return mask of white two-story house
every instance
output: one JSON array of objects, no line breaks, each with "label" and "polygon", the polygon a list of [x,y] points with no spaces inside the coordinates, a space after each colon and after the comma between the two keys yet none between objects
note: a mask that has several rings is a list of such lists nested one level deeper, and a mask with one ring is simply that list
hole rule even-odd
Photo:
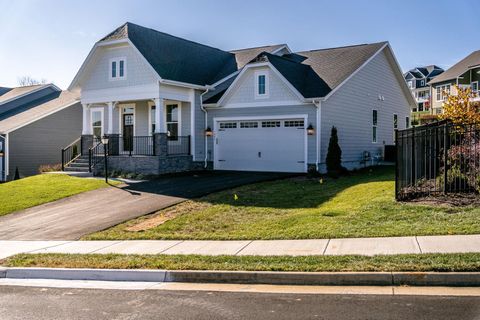
[{"label": "white two-story house", "polygon": [[176,37],[130,23],[126,23],[96,43],[71,84],[69,90],[78,91],[83,108],[83,162],[89,156],[89,167],[100,167],[103,147],[100,137],[108,136],[108,159],[111,167],[120,170],[151,174],[210,168],[217,170],[304,172],[308,170],[325,171],[325,159],[332,126],[337,126],[344,166],[351,169],[364,165],[364,151],[381,155],[385,145],[394,145],[394,130],[406,128],[410,111],[415,103],[388,42],[297,52],[293,52],[286,44],[231,51],[225,51]]}]

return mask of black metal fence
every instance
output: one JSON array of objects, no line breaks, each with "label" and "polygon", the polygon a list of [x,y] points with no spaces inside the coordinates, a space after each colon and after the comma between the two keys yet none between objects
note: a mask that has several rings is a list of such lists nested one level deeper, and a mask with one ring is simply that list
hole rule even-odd
[{"label": "black metal fence", "polygon": [[464,124],[458,125],[444,121],[418,127],[414,127],[396,132],[396,177],[395,192],[397,200],[403,200],[434,195],[454,193],[480,193],[480,124]]},{"label": "black metal fence", "polygon": [[177,136],[175,137],[168,137],[168,143],[167,154],[170,155],[190,155],[191,141],[191,137],[189,136]]},{"label": "black metal fence", "polygon": [[89,171],[92,172],[92,169],[105,158],[105,147],[103,143],[102,142],[94,141],[94,146],[89,149]]},{"label": "black metal fence", "polygon": [[65,167],[77,158],[82,154],[82,149],[81,151],[82,143],[81,138],[79,138],[66,147],[62,149],[61,154],[61,168],[63,172],[65,168]]}]

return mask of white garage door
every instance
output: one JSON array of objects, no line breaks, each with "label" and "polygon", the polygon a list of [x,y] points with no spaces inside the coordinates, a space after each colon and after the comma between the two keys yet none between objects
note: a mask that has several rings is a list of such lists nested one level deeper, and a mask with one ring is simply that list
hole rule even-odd
[{"label": "white garage door", "polygon": [[305,147],[306,135],[304,119],[270,119],[268,120],[247,120],[219,121],[216,126],[217,132],[215,139],[215,169],[220,170],[261,171],[290,172],[306,172],[306,152]]}]

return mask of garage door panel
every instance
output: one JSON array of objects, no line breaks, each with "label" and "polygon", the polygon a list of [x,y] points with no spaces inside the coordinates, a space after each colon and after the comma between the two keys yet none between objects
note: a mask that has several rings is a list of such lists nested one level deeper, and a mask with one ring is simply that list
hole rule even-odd
[{"label": "garage door panel", "polygon": [[262,128],[260,119],[258,128],[241,128],[238,124],[236,128],[227,128],[219,130],[215,139],[216,147],[216,153],[215,169],[228,170],[263,171],[296,172],[305,172],[305,129],[294,127],[284,127],[282,122],[282,127],[272,127]]}]

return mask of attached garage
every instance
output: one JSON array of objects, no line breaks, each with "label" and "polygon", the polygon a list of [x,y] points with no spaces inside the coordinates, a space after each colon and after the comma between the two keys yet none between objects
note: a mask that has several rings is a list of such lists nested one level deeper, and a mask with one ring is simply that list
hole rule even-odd
[{"label": "attached garage", "polygon": [[266,118],[215,118],[214,169],[221,170],[256,171],[289,172],[307,172],[307,147],[306,116],[293,116]]}]

